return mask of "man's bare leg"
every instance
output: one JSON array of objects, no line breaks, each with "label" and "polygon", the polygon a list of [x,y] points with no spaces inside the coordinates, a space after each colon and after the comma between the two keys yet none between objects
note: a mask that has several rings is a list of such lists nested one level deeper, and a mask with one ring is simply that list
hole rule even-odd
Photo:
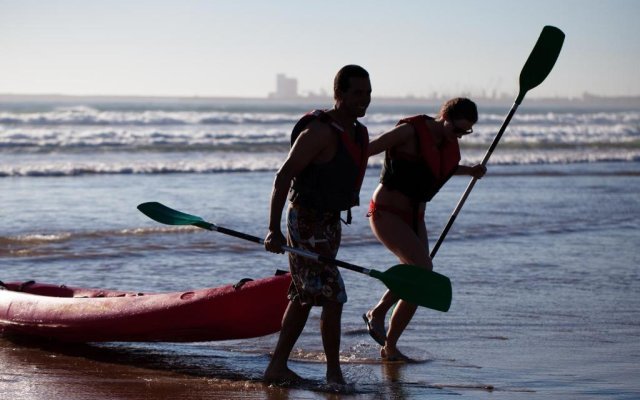
[{"label": "man's bare leg", "polygon": [[288,368],[287,362],[294,345],[302,332],[306,323],[311,307],[302,305],[296,300],[290,301],[283,317],[282,327],[278,341],[272,358],[264,374],[264,380],[269,383],[296,383],[304,379]]}]

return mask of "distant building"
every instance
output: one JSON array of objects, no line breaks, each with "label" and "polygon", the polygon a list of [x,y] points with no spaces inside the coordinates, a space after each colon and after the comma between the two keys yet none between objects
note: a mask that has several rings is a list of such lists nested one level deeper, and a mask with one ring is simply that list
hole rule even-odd
[{"label": "distant building", "polygon": [[298,97],[298,84],[297,79],[288,77],[283,74],[277,74],[276,79],[276,91],[269,94],[269,98],[278,99],[290,99]]}]

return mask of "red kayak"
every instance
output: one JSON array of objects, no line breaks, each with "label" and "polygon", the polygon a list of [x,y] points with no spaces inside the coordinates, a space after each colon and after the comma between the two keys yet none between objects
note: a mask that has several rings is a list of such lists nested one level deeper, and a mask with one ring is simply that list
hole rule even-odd
[{"label": "red kayak", "polygon": [[0,286],[0,334],[6,335],[33,336],[67,342],[136,341],[193,342],[250,338],[271,334],[280,330],[282,317],[287,305],[287,289],[290,282],[289,273],[267,278],[214,288],[168,293],[140,293],[67,287],[63,285],[42,284],[31,281],[23,283],[7,283]]}]

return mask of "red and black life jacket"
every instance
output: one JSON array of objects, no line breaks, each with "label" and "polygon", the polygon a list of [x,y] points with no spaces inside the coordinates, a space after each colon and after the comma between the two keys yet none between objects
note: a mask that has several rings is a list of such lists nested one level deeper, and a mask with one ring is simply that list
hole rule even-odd
[{"label": "red and black life jacket", "polygon": [[293,181],[289,197],[292,202],[321,211],[337,211],[348,210],[354,206],[359,205],[359,194],[367,167],[369,138],[367,128],[356,120],[355,142],[344,129],[323,110],[315,110],[308,113],[299,120],[292,131],[291,142],[292,147],[299,135],[310,123],[316,119],[329,125],[339,139],[335,155],[329,162],[309,164]]},{"label": "red and black life jacket", "polygon": [[380,182],[390,189],[399,191],[415,201],[422,202],[430,201],[457,170],[460,160],[460,152],[457,139],[452,141],[444,140],[440,146],[436,145],[433,137],[428,129],[426,121],[434,119],[425,115],[418,115],[400,120],[398,124],[408,123],[412,125],[416,133],[416,138],[418,143],[419,157],[412,159],[396,154],[392,151],[386,151]]}]

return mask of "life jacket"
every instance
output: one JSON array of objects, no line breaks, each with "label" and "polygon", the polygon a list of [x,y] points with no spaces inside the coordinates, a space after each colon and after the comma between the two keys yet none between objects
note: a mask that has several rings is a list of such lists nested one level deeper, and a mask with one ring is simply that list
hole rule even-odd
[{"label": "life jacket", "polygon": [[390,189],[399,191],[413,200],[420,202],[426,202],[431,200],[448,180],[456,171],[460,161],[460,152],[457,139],[452,141],[444,140],[440,146],[436,145],[434,139],[427,126],[426,121],[434,118],[424,115],[418,115],[400,120],[398,124],[408,123],[412,125],[416,133],[416,138],[418,143],[419,157],[415,159],[409,159],[396,154],[392,150],[386,152],[380,182]]},{"label": "life jacket", "polygon": [[[330,161],[322,163],[311,163],[294,179],[290,190],[289,199],[293,202],[320,211],[336,211],[349,210],[354,206],[359,205],[359,194],[367,167],[369,138],[367,128],[356,120],[355,133],[355,142],[345,130],[323,110],[315,110],[308,113],[297,122],[291,134],[291,146],[310,123],[316,119],[329,125],[338,137],[336,153]],[[346,223],[350,223],[350,217]]]}]

